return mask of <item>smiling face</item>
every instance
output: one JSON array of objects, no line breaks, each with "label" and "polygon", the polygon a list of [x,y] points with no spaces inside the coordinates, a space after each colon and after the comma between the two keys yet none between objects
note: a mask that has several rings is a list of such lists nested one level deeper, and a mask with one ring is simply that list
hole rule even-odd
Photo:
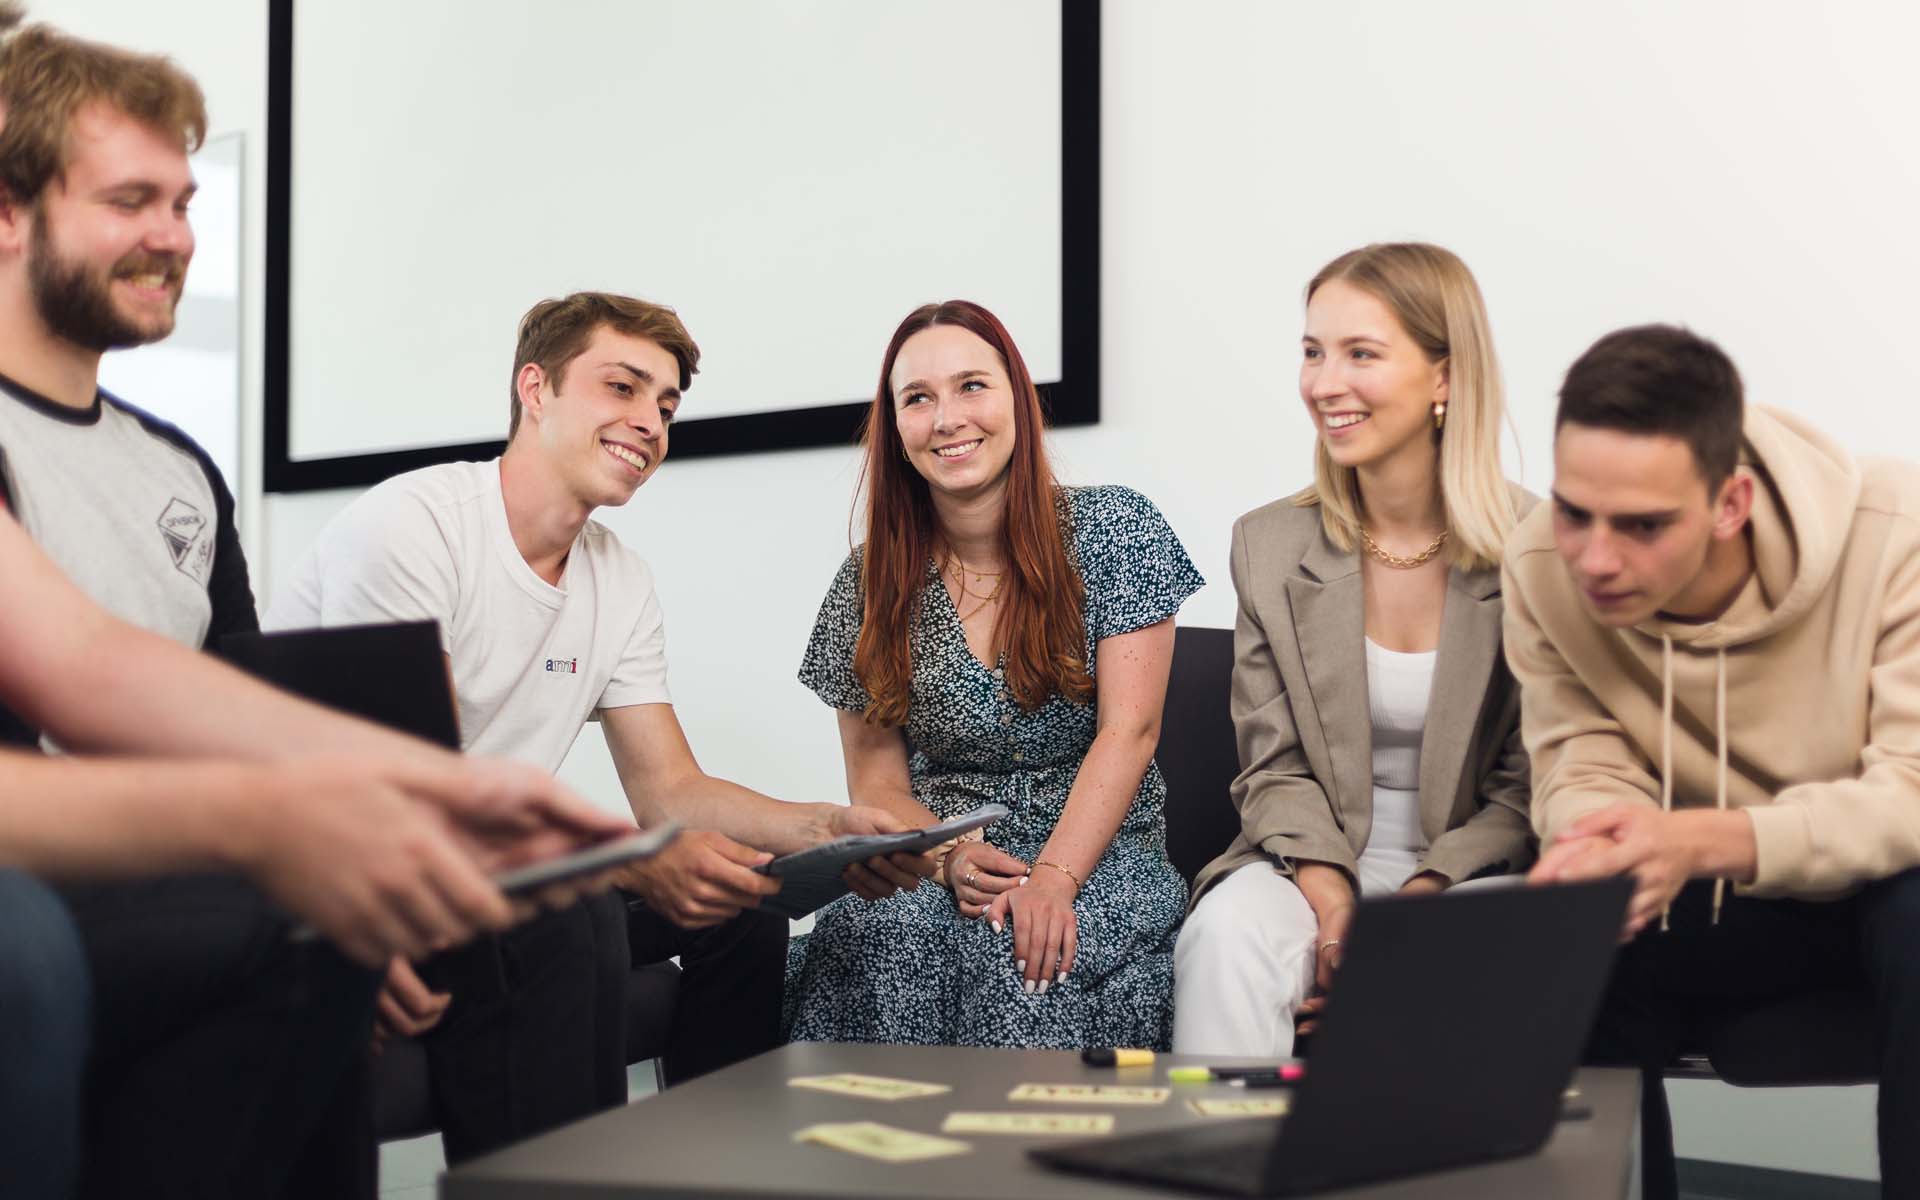
[{"label": "smiling face", "polygon": [[518,382],[526,416],[515,438],[536,437],[542,455],[572,497],[589,508],[624,505],[659,466],[668,449],[668,428],[681,401],[680,366],[673,354],[649,339],[622,334],[603,324],[596,330],[583,351],[563,368],[557,383],[534,362],[523,367]]},{"label": "smiling face", "polygon": [[1015,406],[1005,364],[991,345],[963,327],[942,324],[929,326],[907,339],[898,351],[889,379],[897,428],[908,460],[936,493],[958,498],[972,498],[1001,484],[1016,444]]},{"label": "smiling face", "polygon": [[1319,436],[1335,463],[1352,469],[1377,464],[1404,453],[1437,458],[1432,422],[1433,405],[1448,401],[1446,364],[1430,362],[1387,305],[1367,291],[1338,278],[1319,286],[1307,304],[1299,390]]},{"label": "smiling face", "polygon": [[70,150],[63,177],[49,182],[34,209],[25,272],[37,312],[51,334],[96,353],[156,341],[169,335],[195,244],[186,209],[196,187],[184,148],[173,140],[111,106],[95,102],[76,112],[69,129]]},{"label": "smiling face", "polygon": [[1713,542],[1742,535],[1750,503],[1751,486],[1736,475],[1711,492],[1687,443],[1678,437],[1634,433],[1567,423],[1556,434],[1553,520],[1556,548],[1579,589],[1584,606],[1596,622],[1612,627],[1631,627],[1664,612],[1685,615],[1712,598],[1700,595]]}]

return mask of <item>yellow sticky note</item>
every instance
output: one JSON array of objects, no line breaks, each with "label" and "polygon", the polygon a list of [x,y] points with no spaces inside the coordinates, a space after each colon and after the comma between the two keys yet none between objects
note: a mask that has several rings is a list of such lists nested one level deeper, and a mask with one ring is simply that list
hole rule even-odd
[{"label": "yellow sticky note", "polygon": [[788,1086],[881,1101],[893,1101],[918,1098],[945,1093],[952,1089],[947,1085],[852,1073],[841,1073],[832,1075],[797,1077],[788,1080]]},{"label": "yellow sticky note", "polygon": [[870,1159],[892,1163],[914,1162],[960,1154],[970,1151],[971,1147],[963,1142],[896,1128],[873,1122],[819,1124],[803,1129],[794,1135],[794,1141],[815,1143]]},{"label": "yellow sticky note", "polygon": [[1276,1117],[1286,1115],[1289,1110],[1289,1100],[1284,1097],[1238,1098],[1215,1098],[1195,1097],[1188,1101],[1193,1110],[1201,1116],[1216,1117]]},{"label": "yellow sticky note", "polygon": [[957,1112],[953,1112],[945,1120],[941,1129],[943,1133],[1048,1136],[1096,1136],[1112,1133],[1115,1118],[1110,1114]]},{"label": "yellow sticky note", "polygon": [[1170,1089],[1163,1087],[1026,1083],[1019,1085],[1008,1095],[1011,1101],[1022,1102],[1115,1104],[1120,1105],[1156,1105],[1165,1102],[1171,1094]]}]

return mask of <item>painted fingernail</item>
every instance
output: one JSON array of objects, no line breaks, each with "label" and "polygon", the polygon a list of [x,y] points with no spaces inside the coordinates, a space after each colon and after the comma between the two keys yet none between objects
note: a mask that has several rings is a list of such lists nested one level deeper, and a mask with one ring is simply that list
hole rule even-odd
[{"label": "painted fingernail", "polygon": [[1019,880],[1017,886],[1024,887],[1028,881],[1028,877],[1022,876]]},{"label": "painted fingernail", "polygon": [[994,932],[998,934],[1002,932],[1002,924],[997,920],[991,922],[991,926]]},{"label": "painted fingernail", "polygon": [[1063,984],[1066,982],[1067,976],[1067,972],[1063,969],[1058,972],[1056,978],[1056,982]]},{"label": "painted fingernail", "polygon": [[1017,972],[1024,974],[1026,967],[1026,960],[1017,960],[1016,965]]},{"label": "painted fingernail", "polygon": [[1043,979],[1039,981],[1037,992],[1040,994],[1044,994],[1050,984],[1048,980]]},{"label": "painted fingernail", "polygon": [[1026,994],[1031,995],[1035,992],[1036,985],[1034,981],[1026,979],[1023,983],[1024,990]]}]

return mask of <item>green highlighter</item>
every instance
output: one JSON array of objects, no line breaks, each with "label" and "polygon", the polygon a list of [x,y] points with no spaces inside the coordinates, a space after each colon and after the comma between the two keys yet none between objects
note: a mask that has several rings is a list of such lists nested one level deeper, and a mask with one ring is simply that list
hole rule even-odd
[{"label": "green highlighter", "polygon": [[1246,1084],[1254,1083],[1271,1085],[1292,1083],[1303,1077],[1305,1070],[1303,1063],[1286,1062],[1281,1064],[1242,1067],[1219,1066],[1205,1067],[1173,1067],[1168,1070],[1168,1081],[1176,1083],[1236,1082]]}]

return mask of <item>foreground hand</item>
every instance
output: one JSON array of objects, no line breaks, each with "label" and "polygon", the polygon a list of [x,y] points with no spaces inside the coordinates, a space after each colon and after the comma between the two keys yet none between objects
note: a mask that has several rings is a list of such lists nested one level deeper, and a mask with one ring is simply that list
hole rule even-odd
[{"label": "foreground hand", "polygon": [[1611,844],[1604,838],[1575,836],[1568,832],[1562,832],[1543,852],[1528,873],[1527,881],[1530,885],[1561,882],[1571,865],[1584,856]]},{"label": "foreground hand", "polygon": [[[870,901],[881,900],[900,892],[914,890],[923,878],[930,878],[938,867],[927,855],[895,854],[875,857],[848,866],[841,876],[857,894]],[[910,829],[902,820],[881,809],[863,806],[836,806],[829,822],[829,832],[831,837],[900,833]]]},{"label": "foreground hand", "polygon": [[[1029,864],[983,841],[965,841],[954,847],[946,861],[946,879],[962,917],[975,918],[985,916],[998,898],[1024,883],[1030,869]],[[997,933],[1005,918],[1005,908],[993,919]]]},{"label": "foreground hand", "polygon": [[391,962],[376,1003],[375,1037],[376,1045],[385,1036],[414,1037],[433,1029],[446,1012],[451,1000],[450,993],[434,993],[420,978],[406,959],[396,957]]},{"label": "foreground hand", "polygon": [[513,921],[513,910],[473,853],[473,844],[445,805],[419,799],[438,790],[457,790],[444,773],[425,788],[415,767],[328,758],[279,763],[259,770],[260,802],[249,806],[234,831],[236,862],[281,906],[305,920],[357,962],[378,968],[394,957],[419,958],[460,943],[480,932],[504,929]]},{"label": "foreground hand", "polygon": [[760,904],[762,898],[779,892],[781,881],[750,869],[772,860],[772,854],[755,850],[713,831],[684,830],[658,855],[629,865],[617,875],[619,885],[640,895],[653,910],[686,929],[714,926]]},{"label": "foreground hand", "polygon": [[[418,798],[444,808],[459,835],[468,841],[474,855],[490,872],[547,859],[632,832],[631,820],[597,810],[544,770],[501,759],[449,755],[438,771],[424,768],[409,772],[401,781]],[[591,891],[590,882],[574,881],[575,892]]]},{"label": "foreground hand", "polygon": [[1044,868],[1026,877],[1024,886],[1017,885],[997,895],[989,909],[988,918],[998,929],[1002,916],[1013,924],[1015,965],[1027,993],[1044,992],[1051,982],[1063,982],[1071,969],[1077,947],[1077,926],[1072,904],[1077,890],[1073,881],[1061,871]]},{"label": "foreground hand", "polygon": [[1569,882],[1607,878],[1631,873],[1635,886],[1621,940],[1630,940],[1663,912],[1695,872],[1691,843],[1684,837],[1676,815],[1641,805],[1621,804],[1584,815],[1566,830],[1569,837],[1594,839],[1598,844],[1589,852],[1581,854],[1559,870],[1558,878]]}]

